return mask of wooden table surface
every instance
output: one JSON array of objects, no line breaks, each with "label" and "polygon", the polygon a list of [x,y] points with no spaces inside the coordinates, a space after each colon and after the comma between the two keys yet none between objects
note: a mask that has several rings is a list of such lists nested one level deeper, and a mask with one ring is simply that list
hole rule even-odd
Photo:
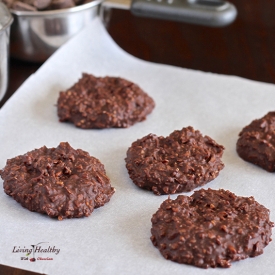
[{"label": "wooden table surface", "polygon": [[[238,17],[234,23],[224,28],[213,28],[161,20],[135,17],[127,10],[112,10],[110,22],[107,27],[110,34],[119,46],[131,54],[142,59],[158,63],[168,64],[202,71],[233,75],[264,82],[275,83],[275,22],[274,17],[275,5],[275,1],[271,0],[262,1],[258,0],[243,1],[237,0],[230,0],[238,8]],[[4,103],[17,89],[28,76],[33,73],[39,68],[41,64],[35,64],[10,59],[10,78],[8,92],[4,99],[0,104],[0,108]],[[32,275],[36,273],[20,270],[0,265],[0,275]]]}]

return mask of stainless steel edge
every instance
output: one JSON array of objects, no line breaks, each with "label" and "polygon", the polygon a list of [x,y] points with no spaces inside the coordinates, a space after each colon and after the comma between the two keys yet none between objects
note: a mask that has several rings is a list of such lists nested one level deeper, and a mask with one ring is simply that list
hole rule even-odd
[{"label": "stainless steel edge", "polygon": [[4,4],[0,3],[0,8],[2,12],[2,16],[4,12],[4,14],[6,19],[1,23],[0,30],[0,101],[1,101],[5,94],[8,86],[8,71],[9,47],[10,27],[13,21],[13,18],[9,11]]}]

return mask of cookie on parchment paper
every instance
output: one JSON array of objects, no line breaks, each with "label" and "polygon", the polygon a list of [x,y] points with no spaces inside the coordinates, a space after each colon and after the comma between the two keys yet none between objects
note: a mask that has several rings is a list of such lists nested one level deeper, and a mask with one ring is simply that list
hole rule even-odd
[{"label": "cookie on parchment paper", "polygon": [[247,126],[243,128],[239,135],[239,138],[237,142],[237,152],[240,157],[244,160],[259,166],[267,171],[271,172],[275,172],[275,112],[270,112],[263,117],[259,119],[254,120]]},{"label": "cookie on parchment paper", "polygon": [[215,142],[212,138],[203,135],[198,131],[189,126],[180,130],[176,130],[167,137],[150,134],[132,143],[131,147],[128,149],[126,159],[126,167],[130,177],[138,187],[152,191],[155,195],[168,194],[172,194],[190,191],[199,186],[204,185],[215,178],[219,175],[219,171],[223,169],[224,165],[221,159],[225,147]]},{"label": "cookie on parchment paper", "polygon": [[12,197],[24,207],[31,211],[46,214],[51,217],[56,217],[60,220],[67,218],[76,218],[88,216],[92,213],[94,209],[102,206],[109,201],[115,190],[110,184],[110,181],[106,174],[103,164],[97,159],[91,156],[86,152],[80,149],[75,150],[66,142],[61,142],[57,148],[47,148],[46,146],[8,160],[6,165],[0,172],[1,177],[4,181],[3,185],[5,193]]},{"label": "cookie on parchment paper", "polygon": [[272,229],[273,225],[269,218],[269,210],[259,203],[252,197],[243,197],[237,196],[229,191],[223,190],[202,189],[189,196],[180,195],[174,200],[169,198],[163,202],[158,210],[152,217],[151,242],[159,249],[161,254],[167,259],[177,262],[196,266],[201,268],[216,267],[231,267],[231,262],[240,260],[250,257],[254,257],[263,253],[264,247],[268,245],[271,240]]},{"label": "cookie on parchment paper", "polygon": [[155,106],[154,100],[137,85],[125,79],[117,77],[96,77],[90,74],[84,73],[83,74],[82,78],[68,90],[60,93],[57,104],[59,120],[62,122],[72,122],[77,127],[86,129],[99,128],[126,128],[138,122],[145,120],[147,115],[151,113]]}]

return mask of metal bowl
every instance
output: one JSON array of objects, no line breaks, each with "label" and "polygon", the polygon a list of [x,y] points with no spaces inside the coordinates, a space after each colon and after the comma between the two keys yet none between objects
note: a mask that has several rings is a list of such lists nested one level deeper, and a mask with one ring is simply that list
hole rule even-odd
[{"label": "metal bowl", "polygon": [[35,62],[43,62],[55,51],[63,44],[69,40],[73,36],[80,31],[92,21],[97,15],[98,8],[102,0],[94,0],[92,2],[71,8],[58,10],[46,11],[22,11],[10,10],[14,18],[14,22],[11,28],[11,42],[10,52],[11,56],[23,60]]},{"label": "metal bowl", "polygon": [[8,68],[9,48],[9,44],[10,26],[13,21],[13,19],[9,11],[3,3],[0,3],[0,101],[1,101],[5,94],[7,89],[8,83]]},{"label": "metal bowl", "polygon": [[93,0],[92,2],[69,9],[46,11],[21,11],[11,10],[14,17],[14,23],[11,28],[11,56],[23,60],[35,62],[43,62],[56,50],[73,36],[80,31],[94,19],[97,15],[99,6],[101,6],[101,17],[104,22],[104,13],[111,8],[122,8],[130,9],[133,14],[142,16],[172,20],[215,27],[220,27],[225,26],[233,22],[237,14],[236,9],[233,5],[223,0],[177,0],[171,1],[125,0],[104,0]]}]

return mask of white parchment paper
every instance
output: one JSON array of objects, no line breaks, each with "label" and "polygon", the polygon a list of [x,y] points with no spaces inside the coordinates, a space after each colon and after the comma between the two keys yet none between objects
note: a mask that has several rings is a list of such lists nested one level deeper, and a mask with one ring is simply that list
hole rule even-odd
[{"label": "white parchment paper", "polygon": [[[165,260],[150,241],[151,216],[168,196],[156,196],[149,192],[137,188],[129,179],[124,160],[127,149],[133,141],[150,133],[166,136],[173,131],[190,125],[213,138],[226,148],[223,159],[225,166],[218,178],[204,186],[216,189],[225,188],[241,196],[251,196],[271,210],[271,220],[275,222],[275,188],[274,175],[242,160],[236,154],[235,147],[239,131],[254,119],[259,118],[275,108],[275,85],[260,83],[231,76],[224,76],[145,62],[132,57],[119,48],[108,35],[100,21],[96,19],[90,26],[59,50],[33,75],[26,81],[0,111],[0,168],[4,167],[8,159],[42,146],[55,147],[62,141],[67,141],[75,148],[81,148],[102,161],[116,191],[110,202],[103,207],[95,210],[90,217],[60,221],[27,210],[0,190],[0,263],[20,268],[48,274],[64,274],[68,275],[83,274],[219,274],[274,274],[275,266],[275,242],[271,242],[266,248],[263,255],[234,263],[230,269],[201,269]],[[127,129],[89,130],[81,130],[70,124],[59,123],[55,105],[60,91],[68,88],[80,78],[83,71],[98,76],[120,76],[137,83],[155,99],[156,107],[146,120]],[[50,260],[38,260],[30,263],[31,253],[25,261],[27,252],[15,252],[21,249],[30,249],[32,245],[36,245],[35,257],[53,258]],[[40,253],[39,249],[59,249],[59,253],[48,252]]]}]

